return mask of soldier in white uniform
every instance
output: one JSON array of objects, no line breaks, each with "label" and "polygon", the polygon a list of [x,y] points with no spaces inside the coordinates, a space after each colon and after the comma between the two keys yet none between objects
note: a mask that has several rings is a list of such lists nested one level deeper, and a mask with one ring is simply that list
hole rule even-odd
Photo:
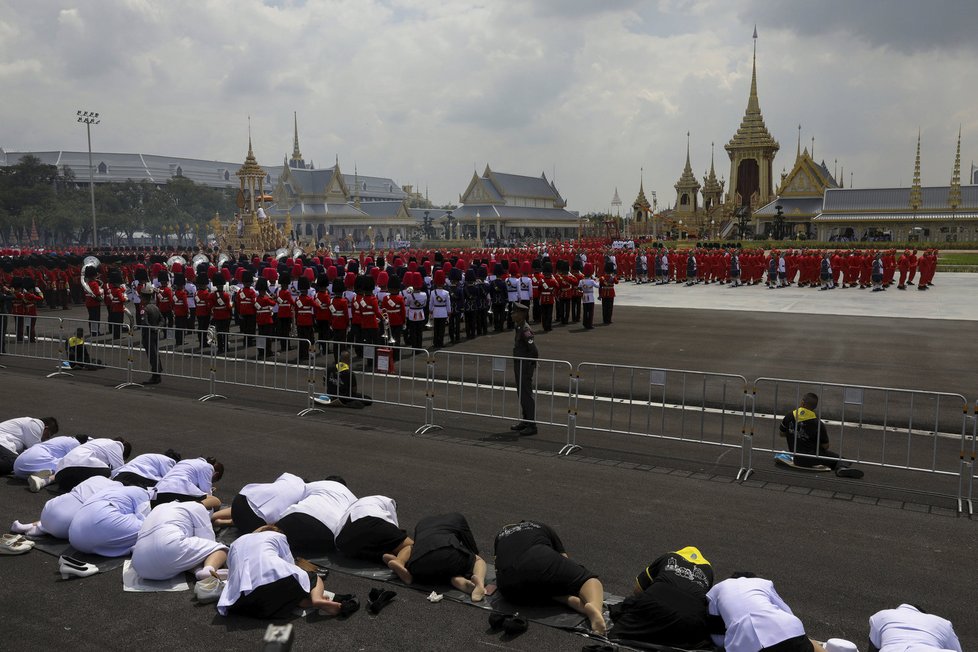
[{"label": "soldier in white uniform", "polygon": [[[425,321],[426,319],[425,312],[428,302],[428,297],[422,287],[422,279],[419,272],[405,274],[405,284],[409,285],[403,293],[406,312],[407,326],[407,343],[410,348],[422,348],[422,341]],[[407,281],[409,275],[411,280]]]},{"label": "soldier in white uniform", "polygon": [[433,348],[442,348],[444,344],[444,339],[447,322],[452,310],[451,294],[445,287],[445,272],[439,269],[434,272],[434,287],[432,294],[430,308],[434,326],[433,337]]}]

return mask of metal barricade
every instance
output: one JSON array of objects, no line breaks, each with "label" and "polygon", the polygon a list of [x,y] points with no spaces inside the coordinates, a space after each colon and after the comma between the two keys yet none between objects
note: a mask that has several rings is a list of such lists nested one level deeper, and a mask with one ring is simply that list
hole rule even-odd
[{"label": "metal barricade", "polygon": [[[317,340],[315,346],[320,366],[316,371],[320,376],[312,379],[312,404],[301,415],[324,411],[317,406],[370,403],[426,409],[429,397],[429,354],[427,350],[407,347],[328,340]],[[340,356],[350,360],[350,373],[353,380],[339,383],[334,380],[334,386],[328,388],[326,378],[330,376],[336,378],[335,373]],[[314,389],[321,380],[323,389],[321,393]]]},{"label": "metal barricade", "polygon": [[[267,337],[232,332],[228,333],[218,333],[217,348],[213,357],[214,379],[218,383],[302,394],[310,401],[312,393],[310,386],[315,375],[316,351],[311,341],[298,338]],[[300,357],[300,349],[308,351],[308,357]]]},{"label": "metal barricade", "polygon": [[[76,335],[78,329],[82,329],[84,337],[84,349],[69,356],[67,364],[81,370],[108,370],[110,375],[124,379],[116,385],[117,389],[141,387],[134,379],[133,374],[136,356],[138,352],[138,333],[131,333],[128,324],[108,321],[93,322],[80,318],[67,318],[62,320],[66,343],[69,338]],[[86,364],[85,357],[89,360]]]},{"label": "metal barricade", "polygon": [[151,336],[155,332],[159,365],[157,372],[161,376],[199,381],[208,383],[208,391],[197,399],[202,402],[215,399],[226,399],[224,395],[217,393],[216,388],[217,377],[215,363],[218,345],[218,341],[213,332],[207,330],[166,328],[165,326],[152,327],[144,326],[137,326],[135,334],[135,371],[141,374],[154,375],[147,346],[152,346]]},{"label": "metal barricade", "polygon": [[1,334],[4,339],[4,356],[52,361],[54,369],[47,377],[63,375],[71,376],[71,371],[66,362],[66,337],[64,327],[61,318],[46,316],[21,316],[8,315],[6,320],[9,331]]},{"label": "metal barricade", "polygon": [[[969,412],[969,403],[959,394],[895,388],[774,378],[759,378],[753,382],[750,432],[745,441],[745,449],[773,454],[793,452],[780,431],[782,420],[800,406],[805,395],[811,392],[818,397],[816,413],[827,427],[828,447],[848,463],[959,478],[958,497],[960,504],[970,497],[970,481],[964,482],[966,450],[974,451],[974,417]],[[743,469],[748,476],[753,467]],[[953,493],[949,486],[945,493]]]},{"label": "metal barricade", "polygon": [[569,428],[571,418],[573,369],[569,362],[560,360],[517,358],[506,356],[440,350],[433,353],[431,379],[434,411],[522,421],[521,404],[517,389],[518,379],[516,373],[517,363],[534,365],[532,377],[532,394],[535,404],[535,423]]},{"label": "metal barricade", "polygon": [[[727,447],[739,446],[746,428],[747,382],[744,376],[683,370],[583,362],[577,366],[576,429]],[[568,442],[568,452],[580,449],[575,440]]]}]

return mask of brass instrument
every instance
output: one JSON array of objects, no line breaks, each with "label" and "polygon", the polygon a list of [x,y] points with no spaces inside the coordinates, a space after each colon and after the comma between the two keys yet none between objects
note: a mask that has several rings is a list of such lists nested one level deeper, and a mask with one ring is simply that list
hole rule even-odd
[{"label": "brass instrument", "polygon": [[292,258],[297,258],[300,256],[305,254],[304,250],[303,249],[299,247],[295,247],[292,251]]},{"label": "brass instrument", "polygon": [[172,269],[174,264],[178,263],[185,267],[187,266],[187,261],[183,256],[175,255],[166,260],[165,266],[168,271],[172,273]]},{"label": "brass instrument", "polygon": [[191,265],[195,271],[201,263],[209,263],[210,261],[209,257],[205,254],[199,253],[192,258]]},{"label": "brass instrument", "polygon": [[214,347],[217,343],[217,333],[215,325],[210,325],[206,332],[206,345],[209,347]]},{"label": "brass instrument", "polygon": [[216,265],[218,269],[222,268],[226,263],[230,262],[231,256],[226,253],[221,253],[218,257],[217,263]]},{"label": "brass instrument", "polygon": [[93,267],[97,270],[101,264],[98,258],[94,256],[88,256],[83,259],[81,270],[81,284],[87,295],[97,300],[102,300],[102,293],[101,288],[98,293],[97,293],[92,290],[90,286],[85,280],[85,270],[89,267]]},{"label": "brass instrument", "polygon": [[384,325],[382,339],[387,345],[392,346],[396,345],[397,343],[394,337],[393,337],[389,321],[388,312],[383,306],[381,301],[380,307],[382,319]]},{"label": "brass instrument", "polygon": [[274,257],[276,261],[280,262],[286,258],[289,254],[289,249],[283,247],[276,250]]}]

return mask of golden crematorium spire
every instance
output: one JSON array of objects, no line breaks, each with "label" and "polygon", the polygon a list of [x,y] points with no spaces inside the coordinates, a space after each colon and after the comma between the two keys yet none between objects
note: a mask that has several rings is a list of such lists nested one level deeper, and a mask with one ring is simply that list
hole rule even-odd
[{"label": "golden crematorium spire", "polygon": [[960,206],[961,202],[960,162],[961,136],[961,130],[959,126],[959,131],[957,143],[957,149],[950,186],[948,198],[948,204],[951,209],[955,210]]},{"label": "golden crematorium spire", "polygon": [[910,192],[909,205],[910,209],[915,211],[920,209],[922,205],[921,180],[920,174],[921,170],[920,155],[920,132],[918,129],[918,135],[913,180]]},{"label": "golden crematorium spire", "polygon": [[302,157],[299,146],[297,124],[297,112],[294,112],[294,144],[292,156],[293,160],[297,161],[301,161]]}]

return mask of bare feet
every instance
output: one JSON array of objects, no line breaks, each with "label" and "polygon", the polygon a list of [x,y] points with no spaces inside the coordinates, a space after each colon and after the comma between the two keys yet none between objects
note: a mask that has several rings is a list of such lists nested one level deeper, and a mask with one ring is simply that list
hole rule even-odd
[{"label": "bare feet", "polygon": [[339,614],[341,609],[341,603],[330,600],[325,600],[315,605],[323,615],[331,616],[335,616]]},{"label": "bare feet", "polygon": [[602,636],[606,634],[607,626],[602,613],[601,608],[591,603],[584,604],[583,610],[590,623],[591,628],[594,633]]},{"label": "bare feet", "polygon": [[388,568],[394,572],[403,583],[407,584],[411,584],[413,579],[411,573],[406,568],[404,564],[400,562],[397,557],[391,554],[384,554],[382,558]]},{"label": "bare feet", "polygon": [[479,602],[483,600],[485,593],[485,588],[484,583],[476,576],[474,574],[472,578],[474,587],[471,593],[471,600],[474,602]]}]

